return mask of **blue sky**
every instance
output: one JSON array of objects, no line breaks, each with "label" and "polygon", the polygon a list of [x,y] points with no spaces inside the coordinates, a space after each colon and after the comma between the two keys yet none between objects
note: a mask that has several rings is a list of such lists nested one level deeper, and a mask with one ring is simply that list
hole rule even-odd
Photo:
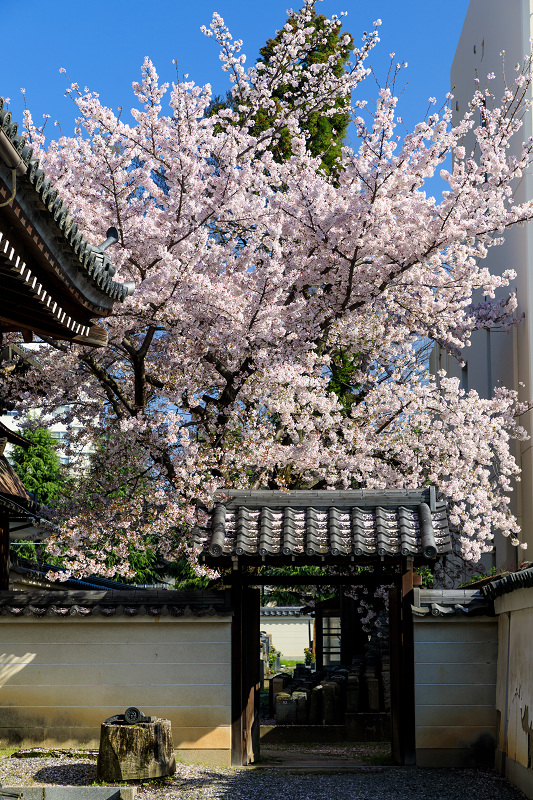
[{"label": "blue sky", "polygon": [[[54,139],[60,132],[50,124],[57,120],[64,134],[72,134],[76,110],[71,100],[64,97],[66,78],[58,71],[63,66],[72,80],[97,92],[108,106],[129,108],[133,105],[132,82],[139,79],[141,65],[146,54],[154,61],[161,79],[171,81],[175,78],[174,58],[178,60],[180,73],[186,73],[198,84],[210,82],[215,93],[223,94],[229,86],[227,76],[221,71],[216,44],[201,34],[200,26],[209,24],[214,10],[222,15],[235,38],[242,38],[249,64],[254,63],[260,46],[284,24],[290,0],[262,0],[252,3],[241,0],[88,0],[80,3],[67,0],[0,0],[0,25],[2,32],[2,65],[0,69],[0,95],[10,97],[13,116],[20,119],[23,107],[20,88],[25,88],[28,105],[37,123],[45,112],[51,116],[47,134]],[[379,76],[385,75],[391,51],[396,52],[396,59],[409,62],[403,76],[407,87],[402,99],[400,113],[409,128],[425,116],[430,95],[442,100],[449,89],[449,71],[468,5],[468,0],[325,0],[316,4],[318,12],[329,15],[347,10],[344,26],[358,40],[363,30],[370,28],[374,19],[381,18],[380,43],[369,60]],[[375,82],[369,77],[359,92],[368,99],[375,95]]]}]

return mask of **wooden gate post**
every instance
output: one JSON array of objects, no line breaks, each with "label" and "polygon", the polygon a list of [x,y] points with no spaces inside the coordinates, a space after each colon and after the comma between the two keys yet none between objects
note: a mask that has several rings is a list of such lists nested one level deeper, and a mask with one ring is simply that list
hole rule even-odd
[{"label": "wooden gate post", "polygon": [[232,687],[231,762],[233,766],[244,766],[257,760],[259,753],[259,717],[260,693],[259,610],[260,594],[259,590],[247,588],[243,582],[241,574],[237,572],[232,577],[231,601],[233,609],[231,654],[232,660]]},{"label": "wooden gate post", "polygon": [[390,644],[391,664],[391,712],[392,734],[392,754],[396,763],[406,765],[414,765],[416,761],[415,715],[414,660],[414,646],[412,612],[411,608],[413,581],[412,565],[402,576],[394,588],[390,590],[389,599]]},{"label": "wooden gate post", "polygon": [[9,524],[9,514],[8,509],[0,508],[0,590],[9,590],[9,557],[10,553]]},{"label": "wooden gate post", "polygon": [[403,716],[402,732],[404,757],[403,764],[408,765],[416,765],[415,695],[414,650],[414,636],[412,611],[414,572],[412,562],[409,570],[405,571],[402,577],[401,608],[402,639],[403,645],[402,650],[403,664],[402,668],[403,684],[402,688]]},{"label": "wooden gate post", "polygon": [[244,660],[243,671],[243,763],[248,764],[253,763],[259,759],[260,735],[260,591],[256,589],[246,588],[243,594],[244,605],[243,626],[243,656]]},{"label": "wooden gate post", "polygon": [[242,741],[243,737],[242,722],[243,651],[242,628],[243,604],[243,589],[242,578],[240,574],[232,574],[231,603],[233,610],[231,645],[232,677],[231,700],[231,766],[242,766]]}]

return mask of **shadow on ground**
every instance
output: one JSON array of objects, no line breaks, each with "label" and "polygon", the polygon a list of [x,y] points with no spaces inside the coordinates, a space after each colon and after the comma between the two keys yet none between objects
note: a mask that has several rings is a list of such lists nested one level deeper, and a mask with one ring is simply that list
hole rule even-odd
[{"label": "shadow on ground", "polygon": [[396,768],[362,767],[349,773],[321,772],[309,774],[300,772],[248,769],[219,771],[205,768],[200,775],[198,766],[194,768],[195,774],[189,774],[190,765],[179,765],[177,774],[162,787],[141,789],[137,795],[137,800],[218,800],[269,800],[280,796],[296,800],[394,800],[462,800],[469,797],[478,800],[523,800],[524,796],[493,772],[481,770],[428,770],[400,767]]},{"label": "shadow on ground", "polygon": [[43,767],[35,772],[33,776],[35,782],[58,785],[91,785],[96,779],[96,763],[89,764],[68,763],[63,765],[49,766]]}]

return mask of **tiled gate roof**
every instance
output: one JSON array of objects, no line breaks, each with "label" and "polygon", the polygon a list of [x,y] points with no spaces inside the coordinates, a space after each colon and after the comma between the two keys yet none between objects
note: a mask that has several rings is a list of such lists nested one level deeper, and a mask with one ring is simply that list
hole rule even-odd
[{"label": "tiled gate roof", "polygon": [[209,528],[196,530],[196,545],[200,552],[200,560],[214,566],[242,558],[242,563],[287,563],[306,564],[349,561],[387,560],[405,557],[425,561],[451,552],[451,542],[445,503],[435,501],[435,493],[429,490],[410,491],[267,491],[218,493]]}]

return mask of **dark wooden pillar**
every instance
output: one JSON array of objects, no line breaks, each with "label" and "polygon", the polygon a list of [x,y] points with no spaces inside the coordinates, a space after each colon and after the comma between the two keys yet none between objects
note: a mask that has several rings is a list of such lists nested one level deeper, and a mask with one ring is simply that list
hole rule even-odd
[{"label": "dark wooden pillar", "polygon": [[392,756],[396,764],[403,764],[403,758],[401,740],[401,712],[400,708],[401,702],[401,619],[399,599],[400,595],[399,585],[395,585],[389,592],[389,626],[390,660],[391,702],[391,725],[392,737],[391,744]]},{"label": "dark wooden pillar", "polygon": [[242,766],[242,709],[243,657],[242,621],[243,609],[243,586],[241,576],[233,574],[232,578],[231,597],[231,604],[233,609],[231,650],[232,672],[231,715],[231,763],[235,766]]},{"label": "dark wooden pillar", "polygon": [[4,508],[0,507],[0,590],[9,590],[9,555],[10,551],[9,530],[9,512]]},{"label": "dark wooden pillar", "polygon": [[260,736],[260,590],[247,588],[244,593],[245,611],[243,619],[244,662],[243,675],[243,763],[248,764],[256,762],[259,758]]},{"label": "dark wooden pillar", "polygon": [[259,590],[247,588],[243,585],[241,574],[232,577],[231,601],[234,613],[232,624],[232,691],[231,760],[233,766],[242,766],[254,762],[259,757],[259,724],[260,682],[259,647],[260,643],[259,628],[260,613],[259,609],[260,595]]},{"label": "dark wooden pillar", "polygon": [[315,610],[315,642],[314,644],[316,668],[320,673],[322,671],[324,666],[323,649],[323,609],[320,607]]},{"label": "dark wooden pillar", "polygon": [[408,568],[390,592],[389,601],[390,645],[391,667],[391,712],[392,734],[392,755],[397,764],[412,765],[416,764],[414,656],[413,624],[411,607],[413,592],[413,569]]},{"label": "dark wooden pillar", "polygon": [[402,597],[401,597],[403,653],[403,718],[404,765],[416,765],[415,696],[414,647],[414,636],[412,611],[414,576],[412,564],[409,570],[402,575]]}]

